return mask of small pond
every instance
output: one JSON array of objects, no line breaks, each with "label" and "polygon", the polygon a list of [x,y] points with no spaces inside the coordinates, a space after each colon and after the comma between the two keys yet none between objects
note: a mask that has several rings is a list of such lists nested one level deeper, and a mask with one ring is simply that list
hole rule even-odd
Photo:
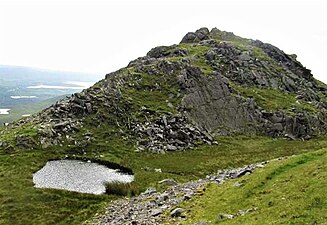
[{"label": "small pond", "polygon": [[87,162],[76,160],[57,160],[47,162],[45,166],[33,175],[33,180],[35,187],[40,188],[45,188],[62,189],[66,190],[79,192],[83,193],[100,194],[105,193],[105,188],[104,183],[109,182],[115,182],[115,181],[128,183],[134,181],[134,176],[132,175],[121,173],[115,169],[111,169],[106,166],[95,163]]}]

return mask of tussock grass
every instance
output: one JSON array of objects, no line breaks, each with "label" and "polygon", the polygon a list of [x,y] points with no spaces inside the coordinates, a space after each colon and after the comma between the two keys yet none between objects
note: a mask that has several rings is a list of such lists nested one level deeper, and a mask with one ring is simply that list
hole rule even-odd
[{"label": "tussock grass", "polygon": [[127,183],[121,182],[115,181],[117,182],[109,182],[105,184],[106,190],[106,194],[112,195],[125,196],[134,196],[138,194],[139,194],[139,190],[135,182]]}]

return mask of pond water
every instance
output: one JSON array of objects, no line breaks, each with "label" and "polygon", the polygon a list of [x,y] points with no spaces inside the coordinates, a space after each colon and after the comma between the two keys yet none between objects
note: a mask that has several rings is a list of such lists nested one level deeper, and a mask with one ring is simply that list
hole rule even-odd
[{"label": "pond water", "polygon": [[100,164],[75,160],[57,160],[47,162],[45,166],[40,170],[36,172],[33,176],[33,180],[35,187],[40,188],[47,188],[62,189],[66,190],[79,192],[83,193],[100,194],[105,193],[105,188],[104,183],[117,181],[120,182],[131,182],[135,179],[133,175],[124,174]]}]

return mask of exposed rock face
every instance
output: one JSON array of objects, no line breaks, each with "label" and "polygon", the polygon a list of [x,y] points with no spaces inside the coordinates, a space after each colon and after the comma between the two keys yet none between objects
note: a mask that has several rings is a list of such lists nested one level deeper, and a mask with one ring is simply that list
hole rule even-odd
[{"label": "exposed rock face", "polygon": [[[127,67],[110,74],[92,87],[55,104],[37,115],[21,121],[11,127],[30,123],[37,124],[39,144],[45,148],[49,146],[67,143],[84,147],[94,140],[91,134],[82,134],[82,141],[73,135],[85,131],[85,127],[91,130],[105,125],[120,131],[122,136],[134,141],[137,149],[160,153],[191,148],[201,143],[214,144],[212,136],[238,134],[263,134],[275,137],[299,138],[304,139],[321,134],[327,134],[327,86],[313,78],[312,73],[296,60],[296,55],[288,55],[273,45],[239,37],[230,32],[221,31],[215,28],[210,31],[205,27],[193,32],[186,33],[179,45],[161,46],[151,49],[146,56],[131,61]],[[15,143],[22,146],[34,144],[29,141],[18,138]]]},{"label": "exposed rock face", "polygon": [[255,108],[254,103],[244,101],[241,97],[232,95],[232,90],[229,84],[229,80],[217,73],[209,77],[204,77],[201,71],[198,68],[190,67],[185,70],[185,72],[178,77],[180,85],[184,89],[186,93],[181,104],[186,115],[201,128],[211,133],[225,135],[233,133],[239,133],[246,132],[251,133],[257,130],[247,124],[252,123],[258,120],[258,113]]},{"label": "exposed rock face", "polygon": [[[182,43],[195,43],[199,46],[210,46],[205,56],[206,61],[213,69],[213,76],[206,78],[193,71],[193,78],[189,75],[187,81],[193,86],[186,86],[187,92],[182,103],[185,107],[189,109],[187,115],[201,127],[215,134],[221,134],[261,132],[273,137],[308,138],[312,135],[326,132],[326,100],[322,101],[321,96],[326,99],[325,85],[320,85],[313,77],[310,71],[302,66],[300,62],[296,61],[296,56],[286,54],[275,46],[257,41],[240,38],[229,32],[220,31],[215,28],[207,34],[206,41],[202,41],[194,36],[191,42],[189,33],[183,38]],[[274,89],[296,95],[297,99],[306,101],[319,109],[315,114],[302,110],[295,110],[291,115],[282,111],[268,112],[263,108],[257,105],[252,97],[246,99],[230,94],[236,91],[228,86],[231,82],[248,87]],[[244,44],[242,48],[237,48],[233,41]],[[221,41],[216,41],[217,37]]]}]

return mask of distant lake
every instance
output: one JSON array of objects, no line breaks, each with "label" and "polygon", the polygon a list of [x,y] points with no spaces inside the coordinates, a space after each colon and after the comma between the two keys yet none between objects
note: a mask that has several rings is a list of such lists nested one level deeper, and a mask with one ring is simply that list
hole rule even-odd
[{"label": "distant lake", "polygon": [[66,190],[79,192],[83,193],[100,194],[105,193],[105,188],[104,183],[109,182],[113,182],[115,181],[128,183],[134,181],[134,176],[126,174],[120,173],[118,171],[96,163],[87,162],[76,160],[58,160],[47,162],[45,166],[40,170],[36,172],[33,176],[33,182],[35,183],[35,187],[40,188],[45,188],[62,189]]},{"label": "distant lake", "polygon": [[13,99],[30,99],[39,98],[37,96],[9,96]]},{"label": "distant lake", "polygon": [[93,85],[95,83],[93,82],[83,82],[72,81],[68,82],[64,82],[64,85],[46,85],[42,84],[33,86],[29,86],[26,88],[31,89],[69,89],[78,90],[85,89]]},{"label": "distant lake", "polygon": [[0,109],[0,115],[5,115],[9,114],[10,109]]}]

